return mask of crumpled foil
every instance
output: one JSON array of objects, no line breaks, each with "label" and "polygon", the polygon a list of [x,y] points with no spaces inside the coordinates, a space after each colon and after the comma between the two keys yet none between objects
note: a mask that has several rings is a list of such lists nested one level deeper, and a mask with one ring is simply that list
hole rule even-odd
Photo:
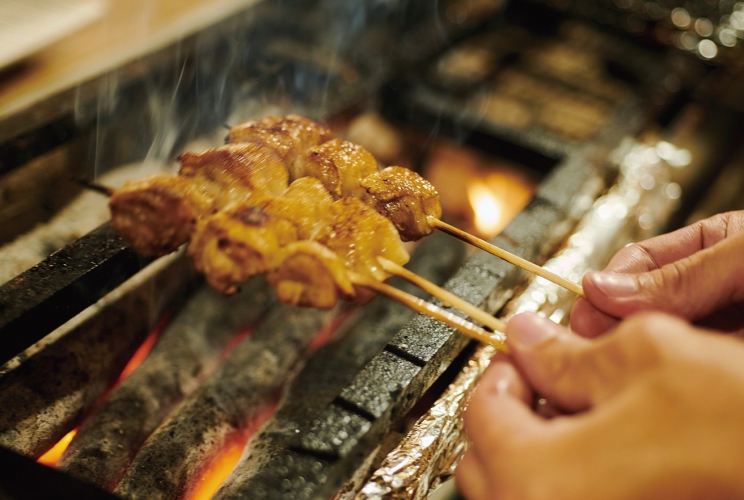
[{"label": "crumpled foil", "polygon": [[[676,160],[690,154],[664,142],[650,145],[640,144],[629,138],[613,153],[620,172],[616,184],[603,196],[598,198],[580,221],[564,248],[543,266],[577,283],[586,271],[602,267],[625,244],[647,238],[663,227],[675,209],[680,195],[679,186],[670,181],[671,168],[684,166]],[[480,376],[487,367],[496,350],[490,346],[479,346],[460,373],[428,412],[417,421],[410,432],[384,460],[356,496],[356,500],[391,499],[417,500],[427,498],[430,492],[453,474],[457,463],[468,447],[461,416]],[[525,311],[536,311],[559,323],[566,323],[575,297],[572,293],[542,278],[535,278],[504,309],[503,316]]]}]

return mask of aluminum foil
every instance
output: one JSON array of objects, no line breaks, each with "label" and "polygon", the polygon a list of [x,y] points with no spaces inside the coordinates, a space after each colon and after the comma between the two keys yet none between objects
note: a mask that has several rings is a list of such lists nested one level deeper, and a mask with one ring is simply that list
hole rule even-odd
[{"label": "aluminum foil", "polygon": [[[579,223],[563,249],[543,266],[577,283],[586,271],[603,267],[616,251],[626,244],[649,237],[662,228],[675,209],[681,193],[678,185],[671,182],[671,170],[689,164],[689,153],[668,143],[641,144],[629,138],[615,151],[613,158],[619,168],[618,180],[606,194],[596,200]],[[480,346],[457,377],[428,412],[418,420],[410,432],[384,460],[356,496],[356,500],[391,499],[423,499],[444,480],[450,477],[468,445],[463,429],[461,416],[480,376],[487,367],[496,349],[490,346]],[[524,311],[535,311],[565,325],[574,299],[574,294],[542,278],[535,278],[504,309],[502,316]]]}]

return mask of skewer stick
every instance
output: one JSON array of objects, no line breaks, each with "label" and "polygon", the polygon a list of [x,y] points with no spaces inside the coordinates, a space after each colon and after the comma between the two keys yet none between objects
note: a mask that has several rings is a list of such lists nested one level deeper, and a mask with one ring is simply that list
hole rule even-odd
[{"label": "skewer stick", "polygon": [[492,334],[468,321],[445,310],[431,303],[384,283],[379,282],[355,272],[349,272],[349,276],[355,285],[363,286],[385,295],[418,312],[425,314],[454,328],[468,337],[493,346],[500,350],[506,352],[506,346],[503,339]]},{"label": "skewer stick", "polygon": [[76,178],[72,180],[77,183],[90,190],[95,191],[104,195],[110,197],[115,193],[115,189],[95,182],[85,178]]},{"label": "skewer stick", "polygon": [[471,318],[479,322],[494,331],[500,332],[504,332],[506,327],[505,323],[494,316],[466,301],[454,294],[399,265],[389,260],[378,256],[378,260],[385,271],[398,276],[408,281],[417,286],[446,303],[468,314]]},{"label": "skewer stick", "polygon": [[517,256],[483,240],[433,217],[428,218],[431,225],[481,249],[486,251],[504,260],[524,269],[573,292],[584,298],[584,292],[581,286],[527,260]]}]

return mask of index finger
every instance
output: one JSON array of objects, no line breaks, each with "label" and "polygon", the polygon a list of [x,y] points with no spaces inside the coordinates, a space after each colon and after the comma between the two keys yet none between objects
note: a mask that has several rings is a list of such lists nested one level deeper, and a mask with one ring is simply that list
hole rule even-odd
[{"label": "index finger", "polygon": [[614,256],[606,267],[605,271],[625,273],[638,273],[658,269],[667,264],[677,261],[716,244],[726,238],[744,230],[744,211],[720,214],[667,234],[660,235],[623,248]]}]

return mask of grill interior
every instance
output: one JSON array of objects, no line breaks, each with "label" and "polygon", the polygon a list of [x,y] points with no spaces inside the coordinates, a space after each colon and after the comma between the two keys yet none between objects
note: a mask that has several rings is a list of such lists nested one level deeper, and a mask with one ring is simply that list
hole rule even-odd
[{"label": "grill interior", "polygon": [[[660,11],[600,3],[592,10],[583,2],[452,0],[440,2],[370,2],[354,8],[341,1],[255,2],[172,43],[159,47],[21,109],[0,108],[0,207],[2,252],[18,244],[35,224],[57,220],[80,189],[70,178],[111,176],[127,163],[136,178],[152,163],[165,172],[180,150],[218,145],[224,125],[272,113],[297,113],[328,123],[337,134],[373,144],[381,126],[360,126],[360,116],[374,116],[394,138],[378,146],[378,156],[453,184],[472,164],[507,165],[537,182],[532,199],[492,242],[541,265],[562,248],[572,249],[571,236],[599,196],[610,193],[632,175],[632,161],[646,162],[653,149],[672,177],[651,177],[649,190],[667,181],[683,194],[673,214],[655,207],[621,216],[648,231],[667,229],[709,212],[735,208],[744,178],[723,186],[718,179],[740,168],[741,78],[740,47],[728,39],[726,20],[708,13],[716,35],[707,37],[678,24],[681,6],[655,3]],[[63,473],[32,463],[75,427],[91,435],[92,446],[81,451],[76,467],[95,467],[115,445],[105,434],[141,425],[137,403],[161,408],[158,423],[131,452],[134,463],[105,480],[107,488],[126,498],[197,498],[204,477],[231,449],[240,451],[249,442],[240,467],[216,498],[307,498],[351,498],[405,432],[405,424],[425,410],[472,354],[475,345],[449,328],[380,297],[366,305],[325,312],[294,309],[276,304],[262,280],[252,280],[236,298],[224,299],[206,289],[182,255],[143,260],[125,247],[108,224],[44,239],[40,253],[55,252],[0,286],[0,450],[1,471],[24,471],[0,476],[0,491],[11,498],[38,497],[115,498],[104,490],[75,479],[83,474],[71,466]],[[494,315],[516,304],[535,282],[515,267],[483,252],[471,253],[451,237],[436,234],[426,238],[414,251],[411,268]],[[147,367],[120,386],[150,387],[145,398],[108,391],[151,332],[162,330]],[[91,410],[109,405],[116,417],[93,427]],[[629,153],[628,142],[657,145],[643,157]],[[470,208],[447,215],[466,226]],[[611,244],[620,247],[629,236],[618,230]],[[716,55],[709,56],[703,39],[716,43]],[[10,82],[23,68],[1,75]],[[701,20],[705,13],[685,12]]]}]

